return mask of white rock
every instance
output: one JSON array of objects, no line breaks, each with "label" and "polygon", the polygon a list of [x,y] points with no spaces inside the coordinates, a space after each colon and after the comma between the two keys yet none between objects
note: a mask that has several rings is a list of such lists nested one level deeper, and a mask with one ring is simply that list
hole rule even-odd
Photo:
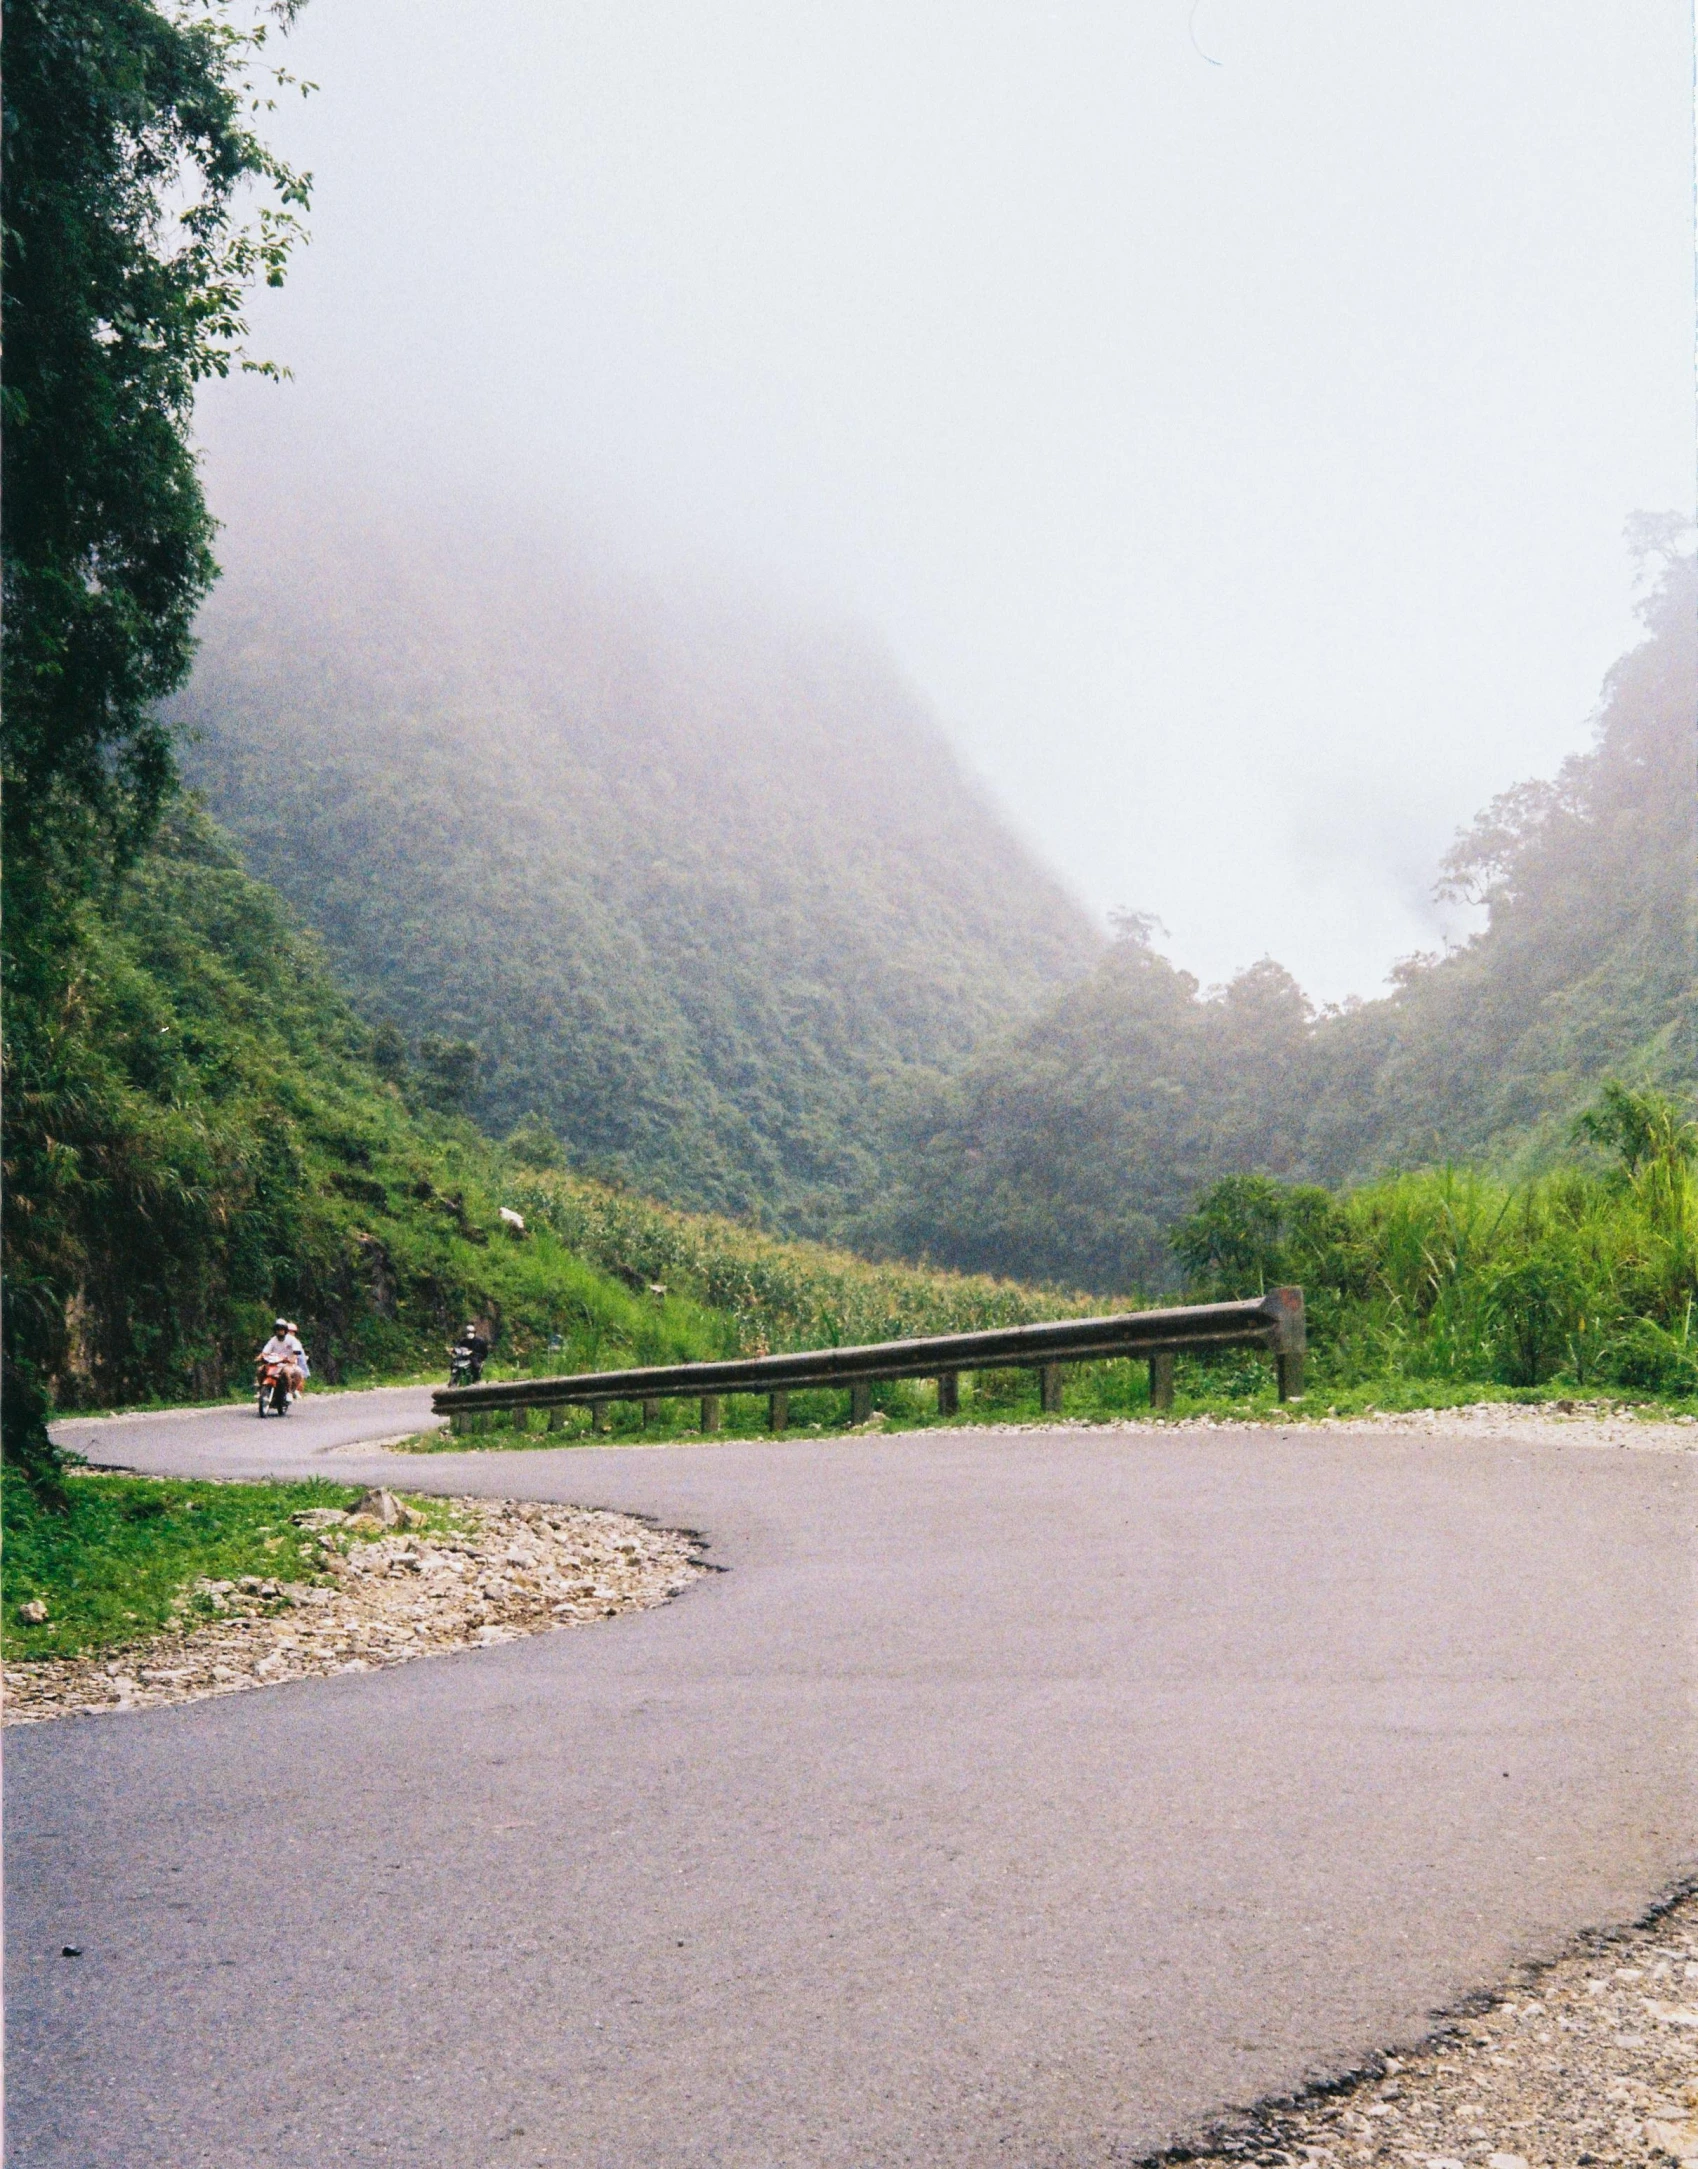
[{"label": "white rock", "polygon": [[1698,2123],[1685,2120],[1677,2122],[1649,2118],[1643,2127],[1646,2144],[1660,2149],[1682,2164],[1698,2162]]},{"label": "white rock", "polygon": [[33,1625],[44,1623],[48,1617],[48,1606],[44,1600],[37,1598],[26,1601],[18,1607],[18,1616],[22,1622]]},{"label": "white rock", "polygon": [[376,1487],[367,1490],[356,1503],[351,1513],[355,1517],[369,1515],[385,1527],[392,1527],[401,1522],[405,1511],[401,1504],[387,1488]]},{"label": "white rock", "polygon": [[1487,2169],[1528,2169],[1528,2164],[1525,2158],[1517,2154],[1502,2152],[1493,2152],[1487,2158]]}]

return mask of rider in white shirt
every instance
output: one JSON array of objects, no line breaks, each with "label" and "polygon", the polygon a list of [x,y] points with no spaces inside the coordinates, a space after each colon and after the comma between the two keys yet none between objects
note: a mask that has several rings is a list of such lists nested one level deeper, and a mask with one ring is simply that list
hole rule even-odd
[{"label": "rider in white shirt", "polygon": [[305,1377],[305,1357],[302,1345],[287,1321],[279,1317],[274,1322],[274,1333],[260,1351],[259,1361],[278,1362],[285,1365],[290,1393],[298,1396]]}]

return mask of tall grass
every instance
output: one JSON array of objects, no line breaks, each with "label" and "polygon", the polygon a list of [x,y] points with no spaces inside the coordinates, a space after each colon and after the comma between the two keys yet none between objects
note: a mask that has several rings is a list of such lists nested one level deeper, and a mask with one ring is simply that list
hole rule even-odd
[{"label": "tall grass", "polygon": [[1614,1165],[1572,1163],[1518,1183],[1472,1168],[1398,1174],[1335,1197],[1318,1190],[1241,1176],[1216,1185],[1176,1233],[1175,1247],[1198,1293],[1246,1294],[1285,1279],[1305,1285],[1318,1378],[1348,1384],[1379,1378],[1535,1386],[1615,1387],[1686,1396],[1698,1394],[1698,1127],[1663,1097],[1611,1085],[1580,1127],[1583,1138],[1614,1153]]}]

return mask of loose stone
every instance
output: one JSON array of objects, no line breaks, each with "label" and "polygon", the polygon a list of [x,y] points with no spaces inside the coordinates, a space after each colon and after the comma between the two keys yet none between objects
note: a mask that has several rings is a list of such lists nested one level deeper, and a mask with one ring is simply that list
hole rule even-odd
[{"label": "loose stone", "polygon": [[[370,1492],[351,1516],[336,1509],[309,1509],[295,1521],[319,1533],[325,1581],[287,1583],[252,1575],[233,1581],[204,1580],[189,1594],[203,1614],[117,1656],[19,1662],[5,1666],[6,1722],[28,1722],[88,1713],[141,1709],[335,1673],[356,1673],[451,1650],[495,1646],[531,1633],[556,1631],[668,1601],[703,1572],[694,1539],[610,1513],[465,1499],[450,1501],[451,1526],[441,1531],[388,1492]],[[562,1603],[561,1591],[594,1601]]]}]

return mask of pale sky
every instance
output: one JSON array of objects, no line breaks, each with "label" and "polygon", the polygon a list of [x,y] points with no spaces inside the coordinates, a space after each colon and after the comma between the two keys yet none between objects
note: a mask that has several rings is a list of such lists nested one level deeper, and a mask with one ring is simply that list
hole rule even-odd
[{"label": "pale sky", "polygon": [[220,387],[202,406],[215,509],[240,526],[243,472],[334,459],[357,485],[466,496],[518,524],[563,520],[645,574],[685,566],[835,624],[853,620],[890,651],[1014,821],[1096,915],[1120,905],[1158,913],[1169,953],[1209,982],[1272,952],[1321,1000],[1376,991],[1392,959],[1440,938],[1427,893],[1445,843],[1490,795],[1582,745],[1602,674],[1634,633],[1627,516],[1690,507],[1694,488],[1691,24],[1687,0],[1560,0],[1483,8],[1448,0],[1079,0],[1074,5],[778,0],[311,0],[288,57],[323,88],[274,132],[317,176],[312,245],[255,314],[259,346],[294,367],[292,385]]}]

